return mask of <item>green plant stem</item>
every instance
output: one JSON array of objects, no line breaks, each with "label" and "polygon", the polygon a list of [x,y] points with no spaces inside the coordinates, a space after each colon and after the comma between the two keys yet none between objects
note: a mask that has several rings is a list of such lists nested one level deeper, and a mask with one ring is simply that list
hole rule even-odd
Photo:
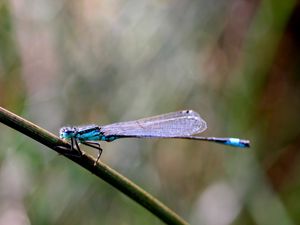
[{"label": "green plant stem", "polygon": [[0,108],[0,122],[22,133],[59,153],[73,161],[105,181],[144,207],[167,224],[175,224],[182,225],[188,223],[185,221],[174,212],[148,193],[144,190],[125,177],[102,162],[98,162],[96,166],[94,165],[95,159],[89,155],[85,154],[80,157],[68,154],[66,148],[70,149],[70,144],[60,139],[55,135],[21,117],[16,115],[1,107]]}]

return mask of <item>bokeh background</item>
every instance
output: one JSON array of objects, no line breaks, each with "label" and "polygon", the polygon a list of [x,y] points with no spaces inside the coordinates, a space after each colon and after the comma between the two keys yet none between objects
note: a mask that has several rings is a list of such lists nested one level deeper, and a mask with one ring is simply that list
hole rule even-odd
[{"label": "bokeh background", "polygon": [[[55,133],[63,126],[94,123],[103,124],[135,119],[183,109],[195,109],[209,124],[205,136],[233,136],[252,140],[251,150],[243,150],[214,144],[183,140],[121,140],[110,143],[103,143],[104,152],[101,159],[155,196],[192,224],[219,225],[240,224],[275,225],[287,225],[300,224],[300,84],[299,69],[300,5],[295,1],[202,0],[194,1],[132,0],[122,1],[84,0],[72,1],[50,0],[1,0],[0,5],[0,105]],[[0,124],[0,224],[26,225],[31,224],[163,224],[159,219],[103,181],[61,156],[14,130]],[[97,154],[89,149],[84,149],[91,154]]]}]

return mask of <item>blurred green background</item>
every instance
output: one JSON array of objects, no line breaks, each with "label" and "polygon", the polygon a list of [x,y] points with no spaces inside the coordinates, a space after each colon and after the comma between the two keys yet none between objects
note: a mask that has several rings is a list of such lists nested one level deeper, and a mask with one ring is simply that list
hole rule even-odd
[{"label": "blurred green background", "polygon": [[[300,147],[300,82],[299,71],[300,5],[294,1],[248,1],[242,0],[220,1],[213,0],[185,1],[152,1],[140,0],[118,1],[83,0],[75,1],[41,0],[1,0],[0,5],[0,105],[55,133],[63,126],[94,123],[103,124],[135,119],[183,109],[194,109],[208,122],[208,129],[203,136],[233,136],[251,140],[252,146],[248,151],[214,144],[183,140],[121,140],[110,143],[101,143],[104,151],[101,159],[155,196],[192,224],[218,225],[241,224],[273,225],[278,224],[300,224]],[[116,190],[70,161],[23,135],[5,126],[0,124],[0,224],[123,224],[163,224],[160,220]],[[97,154],[89,149],[84,149],[91,154]]]}]

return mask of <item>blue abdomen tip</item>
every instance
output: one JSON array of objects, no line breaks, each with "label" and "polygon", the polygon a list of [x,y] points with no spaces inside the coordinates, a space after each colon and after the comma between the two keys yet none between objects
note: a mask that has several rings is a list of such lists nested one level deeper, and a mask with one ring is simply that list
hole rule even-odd
[{"label": "blue abdomen tip", "polygon": [[246,147],[250,147],[250,145],[249,141],[245,140],[243,140],[236,138],[229,138],[229,140],[224,144],[236,147],[240,147],[244,148]]}]

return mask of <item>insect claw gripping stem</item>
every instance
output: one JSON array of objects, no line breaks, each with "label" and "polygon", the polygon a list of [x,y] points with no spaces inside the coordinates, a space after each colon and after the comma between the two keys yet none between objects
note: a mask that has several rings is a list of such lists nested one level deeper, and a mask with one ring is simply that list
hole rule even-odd
[{"label": "insect claw gripping stem", "polygon": [[[72,138],[71,141],[71,151],[74,152],[72,151],[77,151],[81,157],[83,154],[76,139],[74,138]],[[74,147],[74,143],[76,147],[75,149]]]},{"label": "insect claw gripping stem", "polygon": [[[61,148],[67,151],[63,154],[79,157],[83,156],[84,154],[80,149],[79,145],[76,139],[72,138],[71,137],[71,141],[70,144],[71,148],[68,148],[64,146],[59,146],[59,148]],[[75,144],[76,148],[74,146]],[[76,151],[76,155],[75,153]]]}]

